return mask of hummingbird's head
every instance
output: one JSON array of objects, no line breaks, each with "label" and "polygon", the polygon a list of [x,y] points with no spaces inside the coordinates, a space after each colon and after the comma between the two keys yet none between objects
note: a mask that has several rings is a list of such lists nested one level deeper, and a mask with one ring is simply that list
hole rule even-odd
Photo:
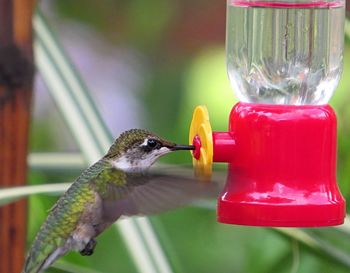
[{"label": "hummingbird's head", "polygon": [[139,129],[132,129],[121,134],[115,141],[104,158],[110,160],[115,167],[123,170],[132,171],[143,170],[147,169],[161,156],[176,150],[194,150],[194,146],[188,145],[179,145],[164,139],[148,131]]}]

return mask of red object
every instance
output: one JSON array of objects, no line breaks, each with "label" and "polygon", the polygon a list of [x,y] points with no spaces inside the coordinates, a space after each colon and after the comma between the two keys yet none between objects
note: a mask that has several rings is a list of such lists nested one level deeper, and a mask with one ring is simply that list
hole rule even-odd
[{"label": "red object", "polygon": [[195,146],[195,150],[192,151],[192,154],[195,159],[199,160],[200,156],[201,141],[198,135],[196,135],[193,139],[192,145],[193,144]]},{"label": "red object", "polygon": [[337,225],[342,224],[345,216],[345,202],[338,189],[336,181],[336,115],[330,106],[308,106],[270,105],[239,103],[231,110],[228,133],[213,133],[214,153],[214,162],[229,162],[229,172],[225,188],[218,200],[218,221],[223,223],[258,226],[305,227],[313,227]]}]

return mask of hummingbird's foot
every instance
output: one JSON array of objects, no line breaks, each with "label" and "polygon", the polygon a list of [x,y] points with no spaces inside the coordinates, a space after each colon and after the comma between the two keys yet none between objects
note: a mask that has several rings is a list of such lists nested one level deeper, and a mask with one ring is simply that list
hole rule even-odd
[{"label": "hummingbird's foot", "polygon": [[93,239],[91,239],[87,244],[84,249],[80,251],[80,254],[83,256],[89,256],[93,254],[95,246],[96,246],[97,242]]}]

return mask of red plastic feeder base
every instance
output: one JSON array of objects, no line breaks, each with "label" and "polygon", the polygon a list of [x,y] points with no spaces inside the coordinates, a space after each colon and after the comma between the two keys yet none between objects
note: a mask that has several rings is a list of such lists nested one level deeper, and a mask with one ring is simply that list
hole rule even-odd
[{"label": "red plastic feeder base", "polygon": [[314,227],[338,225],[343,223],[345,215],[345,202],[339,191],[336,181],[336,115],[330,106],[305,106],[263,105],[239,103],[233,109],[230,116],[229,133],[214,133],[214,161],[229,161],[229,172],[225,188],[218,201],[218,221],[223,223],[243,225],[262,226],[297,227]]}]

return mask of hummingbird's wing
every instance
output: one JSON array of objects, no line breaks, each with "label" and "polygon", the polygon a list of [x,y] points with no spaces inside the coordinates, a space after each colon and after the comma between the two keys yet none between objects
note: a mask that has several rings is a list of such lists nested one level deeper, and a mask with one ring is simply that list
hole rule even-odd
[{"label": "hummingbird's wing", "polygon": [[[168,167],[162,167],[150,172],[141,174],[139,173],[125,173],[126,184],[121,184],[111,183],[109,187],[109,194],[105,196],[103,203],[103,209],[104,217],[110,221],[114,221],[121,216],[142,215],[146,215],[155,214],[190,204],[197,200],[208,199],[215,199],[221,191],[224,179],[222,175],[218,177],[214,178],[210,181],[202,182],[195,178],[191,169]],[[109,172],[118,172],[118,170],[111,168]]]}]

